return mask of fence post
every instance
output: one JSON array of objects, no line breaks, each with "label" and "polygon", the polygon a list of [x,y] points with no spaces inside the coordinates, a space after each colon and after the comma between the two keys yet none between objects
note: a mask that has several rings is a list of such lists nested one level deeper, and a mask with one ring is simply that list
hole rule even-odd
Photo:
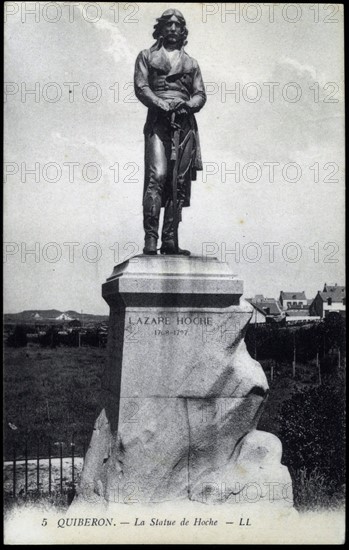
[{"label": "fence post", "polygon": [[74,496],[75,494],[75,474],[74,470],[75,466],[74,464],[75,452],[75,446],[74,439],[71,444],[71,450],[72,468],[72,491]]},{"label": "fence post", "polygon": [[63,442],[60,442],[60,492],[62,495],[63,489]]},{"label": "fence post", "polygon": [[15,500],[16,496],[16,447],[14,444],[13,449],[13,497]]},{"label": "fence post", "polygon": [[37,490],[38,494],[40,490],[39,484],[40,482],[40,469],[39,471],[40,463],[40,449],[39,438],[37,441]]},{"label": "fence post", "polygon": [[49,457],[49,466],[48,475],[49,491],[49,495],[51,495],[51,472],[52,468],[51,459],[51,441],[49,441],[48,451]]},{"label": "fence post", "polygon": [[25,495],[27,498],[28,488],[28,450],[27,441],[26,439],[25,446]]}]

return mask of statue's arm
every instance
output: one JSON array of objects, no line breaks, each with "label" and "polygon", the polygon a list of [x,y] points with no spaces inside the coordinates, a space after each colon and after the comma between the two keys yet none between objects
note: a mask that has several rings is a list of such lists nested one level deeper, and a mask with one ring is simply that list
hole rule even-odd
[{"label": "statue's arm", "polygon": [[167,111],[169,109],[168,104],[156,95],[151,89],[149,85],[148,76],[148,65],[145,52],[141,51],[136,60],[135,66],[134,77],[134,88],[136,97],[148,108],[152,108],[156,107]]},{"label": "statue's arm", "polygon": [[200,69],[199,64],[195,63],[193,79],[193,93],[190,99],[186,103],[186,104],[190,111],[194,113],[200,111],[203,106],[205,105],[207,97],[206,96],[205,88]]}]

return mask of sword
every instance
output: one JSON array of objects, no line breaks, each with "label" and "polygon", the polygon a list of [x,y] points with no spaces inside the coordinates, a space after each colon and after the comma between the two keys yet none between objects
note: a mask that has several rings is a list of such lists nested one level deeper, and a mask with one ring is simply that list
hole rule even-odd
[{"label": "sword", "polygon": [[176,113],[172,111],[171,118],[171,127],[173,131],[172,145],[171,152],[171,160],[174,161],[173,169],[172,182],[172,190],[173,212],[174,245],[175,249],[175,253],[178,253],[179,248],[178,245],[178,235],[179,215],[177,201],[177,182],[179,163],[179,147],[180,127],[175,121],[175,117]]}]

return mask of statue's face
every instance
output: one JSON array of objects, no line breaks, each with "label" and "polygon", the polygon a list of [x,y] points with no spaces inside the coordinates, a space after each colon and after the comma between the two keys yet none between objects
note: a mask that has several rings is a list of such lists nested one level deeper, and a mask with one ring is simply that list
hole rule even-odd
[{"label": "statue's face", "polygon": [[162,29],[162,34],[164,38],[165,42],[174,45],[178,43],[181,39],[182,26],[178,18],[174,14],[164,25]]}]

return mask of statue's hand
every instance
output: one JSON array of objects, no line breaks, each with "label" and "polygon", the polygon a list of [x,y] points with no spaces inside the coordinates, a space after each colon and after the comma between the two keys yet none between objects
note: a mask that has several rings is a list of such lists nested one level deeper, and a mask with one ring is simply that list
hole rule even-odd
[{"label": "statue's hand", "polygon": [[171,110],[178,112],[181,110],[185,109],[186,101],[180,98],[176,98],[171,101],[170,106]]},{"label": "statue's hand", "polygon": [[170,110],[170,104],[167,102],[161,99],[159,99],[157,103],[157,105],[161,110],[166,111],[166,112]]}]

